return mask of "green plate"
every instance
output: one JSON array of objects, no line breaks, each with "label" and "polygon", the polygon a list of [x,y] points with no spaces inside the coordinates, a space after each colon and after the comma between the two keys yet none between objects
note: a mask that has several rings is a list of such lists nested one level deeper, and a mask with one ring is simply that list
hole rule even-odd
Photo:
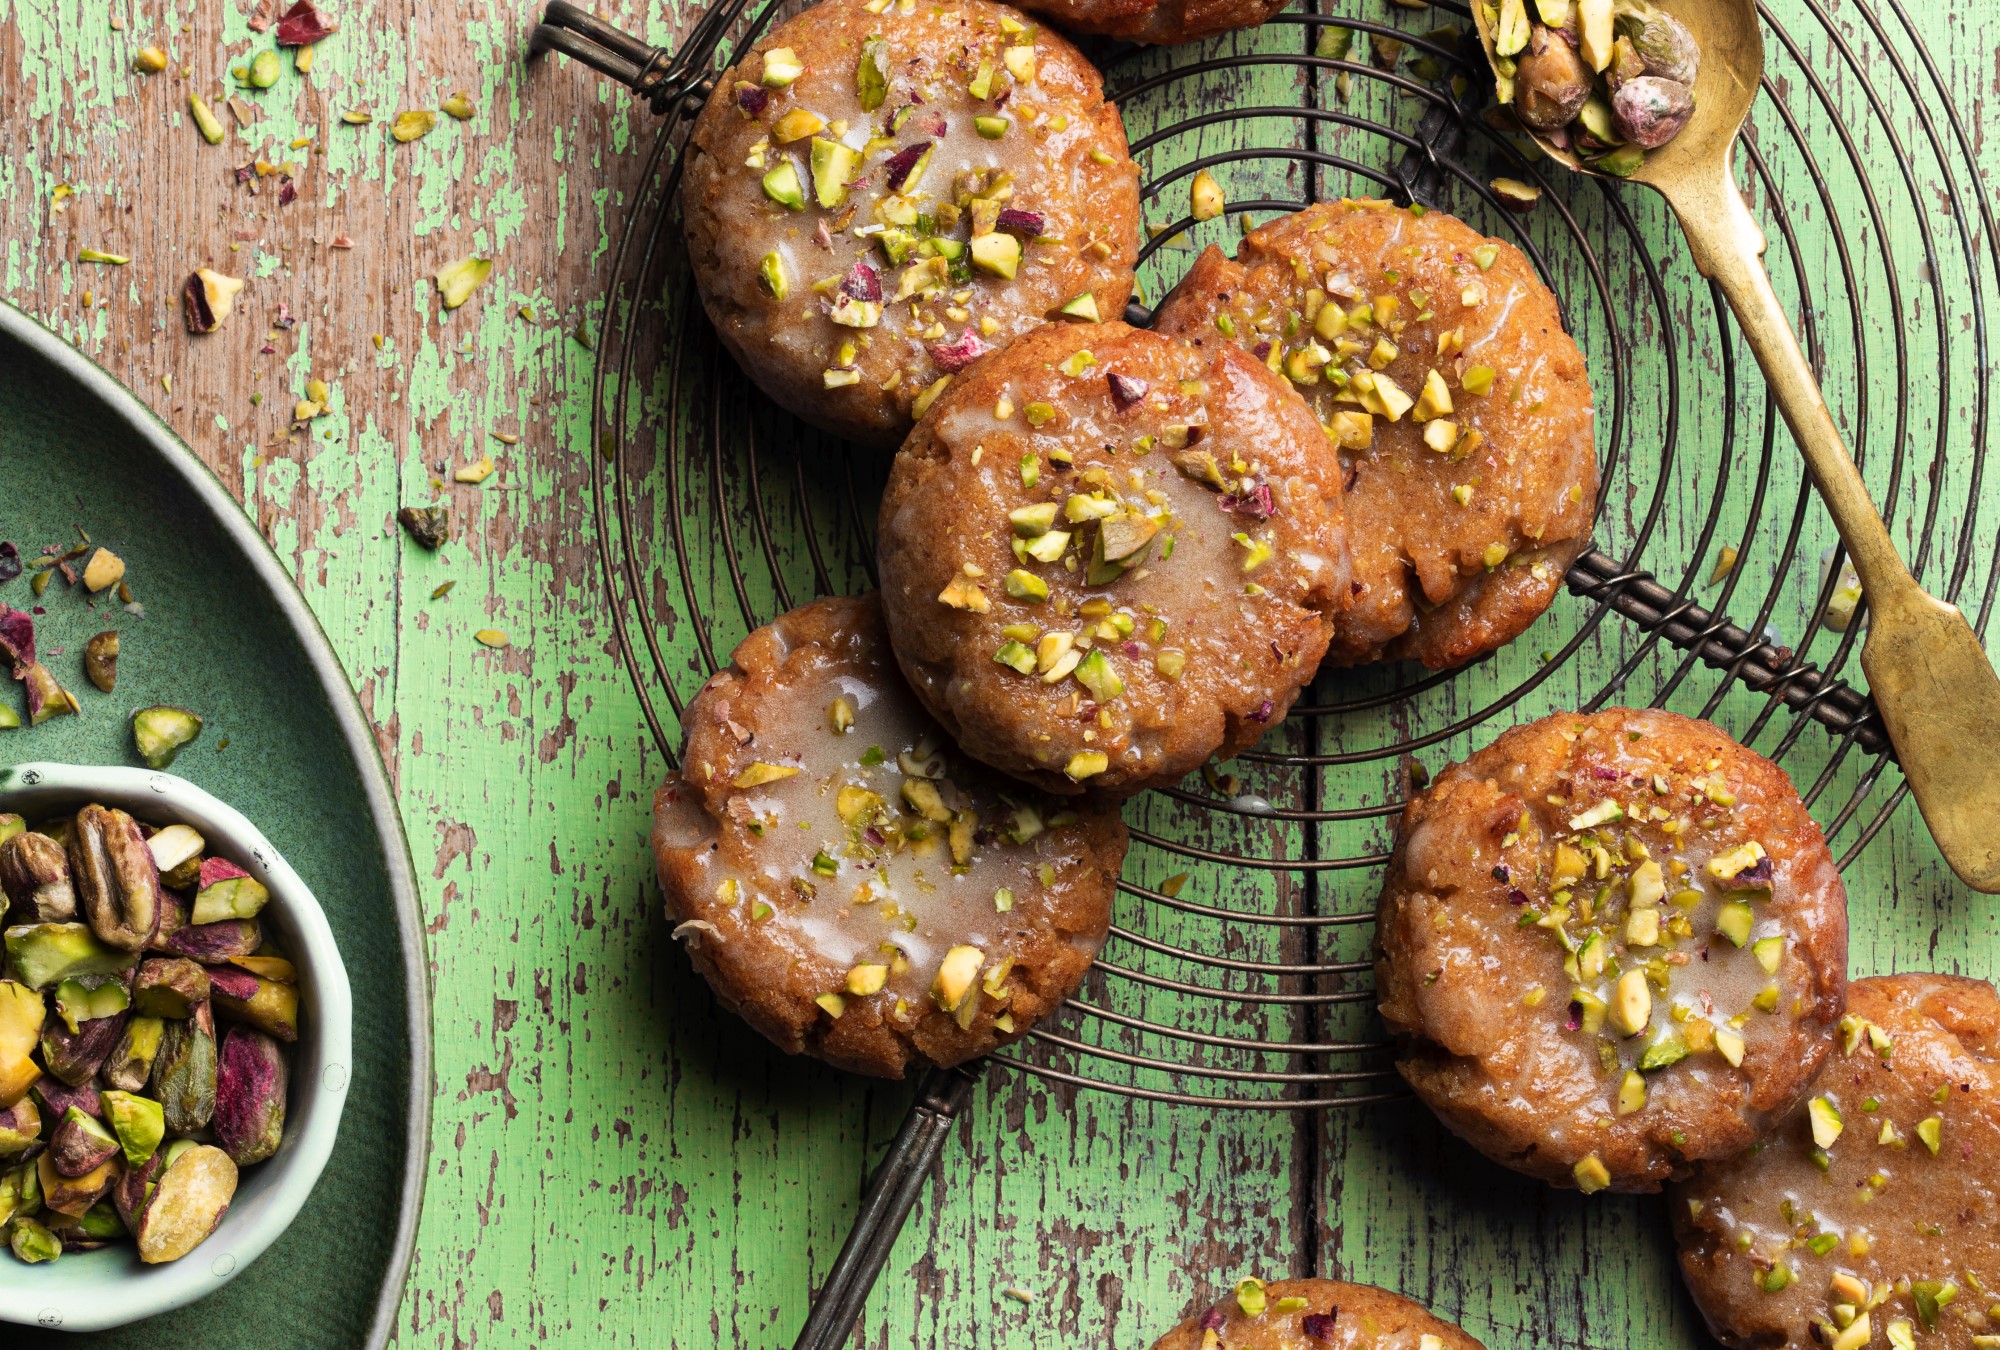
[{"label": "green plate", "polygon": [[[48,585],[36,626],[43,661],[81,704],[82,714],[0,734],[0,760],[137,765],[128,718],[133,709],[160,703],[188,706],[205,717],[205,730],[172,769],[242,811],[274,842],[322,902],[354,988],[354,1074],[338,1142],[318,1186],[290,1229],[249,1269],[207,1300],[91,1339],[93,1347],[184,1345],[209,1349],[381,1345],[389,1338],[414,1243],[428,1143],[431,1094],[429,995],[413,868],[374,740],[333,651],[288,577],[240,507],[164,424],[102,371],[18,311],[0,304],[0,539],[14,542],[27,562],[46,545],[79,543],[79,528],[123,557],[142,618],[107,595],[89,603],[81,586]],[[116,693],[100,694],[82,674],[82,651],[89,637],[109,628],[122,634]],[[10,1327],[9,1346],[76,1346],[73,1337]],[[37,604],[27,575],[0,584],[0,601],[25,610]],[[33,1270],[6,1259],[0,1281],[33,1279]],[[8,681],[0,702],[22,711],[21,688]]]}]

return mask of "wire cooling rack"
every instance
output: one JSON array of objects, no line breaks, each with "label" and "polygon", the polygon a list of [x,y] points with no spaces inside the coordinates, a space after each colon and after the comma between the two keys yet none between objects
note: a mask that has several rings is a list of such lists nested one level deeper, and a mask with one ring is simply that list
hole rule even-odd
[{"label": "wire cooling rack", "polygon": [[[1444,209],[1520,246],[1550,284],[1590,362],[1603,478],[1595,538],[1550,614],[1503,653],[1447,674],[1402,667],[1325,674],[1259,748],[1230,765],[1128,805],[1133,841],[1110,939],[1086,984],[1062,1011],[992,1060],[1057,1084],[1160,1101],[1266,1111],[1365,1106],[1399,1094],[1372,1009],[1368,952],[1376,878],[1410,787],[1512,724],[1558,709],[1651,703],[1710,718],[1789,770],[1845,867],[1877,836],[1906,792],[1872,703],[1845,680],[1858,653],[1866,603],[1839,629],[1837,541],[1719,294],[1694,273],[1658,201],[1638,188],[1570,177],[1488,120],[1483,69],[1463,4],[1320,0],[1321,12],[1284,14],[1259,31],[1179,49],[1092,48],[1125,115],[1149,221],[1135,323],[1210,241],[1231,249],[1239,227],[1335,195],[1377,195]],[[1882,512],[1921,583],[1966,609],[1983,632],[1995,602],[2000,543],[1977,528],[1990,430],[1986,373],[2000,246],[1960,109],[1900,0],[1777,0],[1762,8],[1768,57],[1762,97],[1738,151],[1738,180],[1772,243],[1767,262]],[[684,702],[748,631],[809,597],[871,585],[873,517],[888,459],[827,438],[768,405],[720,348],[702,313],[678,239],[679,150],[716,73],[792,4],[732,0],[707,12],[671,56],[556,0],[535,43],[586,61],[647,97],[663,119],[615,257],[593,387],[595,539],[617,637],[653,739],[673,763]],[[933,1076],[878,1174],[800,1345],[831,1345],[846,1333],[975,1074],[962,1071]],[[1225,219],[1199,225],[1186,213],[1189,180],[1208,169],[1231,203]],[[1534,212],[1508,212],[1489,187],[1500,174],[1544,189]]]}]

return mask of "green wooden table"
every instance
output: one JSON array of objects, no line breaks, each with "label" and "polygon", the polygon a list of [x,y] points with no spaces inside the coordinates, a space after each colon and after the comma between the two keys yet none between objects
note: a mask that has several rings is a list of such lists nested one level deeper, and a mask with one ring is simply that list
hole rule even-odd
[{"label": "green wooden table", "polygon": [[[523,63],[533,7],[347,0],[310,73],[239,91],[228,70],[262,47],[244,0],[142,5],[0,0],[0,293],[65,334],[154,405],[239,496],[308,595],[372,716],[422,876],[436,998],[437,1101],[427,1205],[397,1333],[404,1345],[787,1346],[853,1218],[866,1169],[902,1119],[912,1088],[864,1082],[779,1056],[717,1008],[668,941],[644,843],[651,793],[667,769],[648,740],[610,628],[589,513],[590,376],[614,244],[642,192],[653,115],[569,62]],[[1698,1321],[1677,1287],[1654,1201],[1550,1195],[1482,1164],[1408,1103],[1324,1115],[1151,1104],[994,1070],[960,1121],[876,1292],[858,1345],[1139,1345],[1242,1274],[1340,1274],[1413,1293],[1497,1347],[1699,1345]],[[1941,191],[1916,100],[1890,93],[1877,119],[1831,31],[1883,87],[1925,75],[1894,6],[1836,5],[1826,30],[1800,0],[1775,0],[1800,57],[1776,52],[1773,71],[1825,173],[1825,198],[1800,154],[1775,152],[1759,201],[1789,204],[1800,238],[1775,243],[1781,291],[1840,273],[1827,216],[1847,222],[1863,285],[1813,301],[1831,400],[1884,494],[1904,406],[1897,528],[1907,547],[1977,529],[1966,582],[1984,592],[2000,510],[1974,467],[1973,391],[1991,327],[1953,234],[2000,160],[1982,137],[2000,6],[1924,7],[1911,19],[1976,142],[1978,180],[1937,123],[1965,199]],[[1546,204],[1533,221],[1604,392],[1613,369],[1607,317],[1634,325],[1618,474],[1598,542],[1618,555],[1662,502],[1643,565],[1748,623],[1767,593],[1779,632],[1797,640],[1817,598],[1825,520],[1799,503],[1799,473],[1782,435],[1761,478],[1762,389],[1713,328],[1710,305],[1657,201],[1564,186],[1585,237],[1605,242],[1605,273],[1592,276]],[[1630,696],[1653,698],[1677,665],[1617,617],[1580,633],[1586,602],[1565,596],[1552,619],[1491,665],[1399,708],[1285,730],[1283,749],[1332,755],[1471,712],[1576,635],[1579,648],[1502,720],[1589,700],[1630,660]],[[1907,801],[1849,865],[1856,974],[1911,967],[1995,975],[1995,911],[1951,880]],[[1127,110],[1134,135],[1210,106],[1313,101],[1410,127],[1418,104],[1366,78],[1339,104],[1331,75],[1271,64],[1248,76],[1183,81]],[[1165,840],[1324,859],[1385,848],[1381,819],[1292,829],[1149,798],[1131,818]],[[1127,876],[1148,885],[1189,870],[1188,897],[1263,910],[1296,901],[1296,874],[1204,866],[1150,845],[1135,851]],[[689,690],[698,676],[689,600],[722,613],[713,636],[725,649],[742,628],[712,557],[703,557],[693,598],[665,585],[649,618]],[[1281,806],[1375,802],[1396,790],[1396,764],[1322,775],[1252,767],[1249,785]],[[218,339],[189,343],[174,298],[189,269],[206,264],[253,280],[238,320]],[[1824,819],[1866,781],[1866,804],[1837,823],[1835,852],[1850,850],[1899,779],[1853,754],[1828,769]],[[1299,143],[1283,120],[1173,139],[1150,154],[1149,176],[1219,149]],[[457,537],[436,556],[412,546],[391,517],[435,492],[453,504]],[[744,477],[696,465],[657,516],[743,500]],[[431,273],[472,252],[497,262],[464,309],[439,311]],[[475,108],[407,145],[388,135],[396,111],[437,108],[458,90]],[[787,537],[753,596],[812,586],[802,538]],[[1880,210],[1842,163],[1841,120],[1811,108],[1815,78],[1847,113]],[[668,44],[693,16],[617,2],[605,17]],[[1375,876],[1357,868],[1315,882],[1320,904],[1365,911]],[[1235,169],[1231,196],[1299,194],[1297,175],[1257,163]],[[1345,0],[1333,9],[1424,33],[1450,16]],[[1297,53],[1311,36],[1289,24],[1217,48]],[[207,145],[186,114],[190,90],[218,102],[226,143]],[[1658,268],[1664,311],[1648,310],[1641,252],[1623,244],[1619,204]],[[232,172],[255,157],[296,163],[297,201],[281,202],[280,179]],[[1316,147],[1382,160],[1380,139],[1320,127]],[[1790,764],[1805,783],[1827,763],[1825,736],[1808,727]],[[326,413],[295,430],[290,413],[312,378],[331,388]],[[1119,922],[1168,941],[1178,930],[1128,898]],[[1699,708],[1720,682],[1704,671],[1674,688],[1673,706]],[[1163,248],[1147,272],[1154,297],[1192,255]],[[1734,543],[1741,588],[1707,582],[1719,548]],[[479,486],[452,482],[449,470],[491,454],[498,472]],[[1743,463],[1710,517],[1725,436]],[[1723,700],[1724,720],[1746,727],[1762,704],[1741,691]],[[1283,957],[1248,930],[1225,939],[1246,960]],[[134,73],[134,53],[155,44],[170,55],[165,73]],[[1426,750],[1433,767],[1487,737],[1483,731]],[[1318,955],[1365,955],[1358,925]],[[1183,185],[1147,213],[1161,222],[1185,212]],[[833,565],[840,585],[862,585],[851,547]],[[1764,146],[1788,132],[1768,106],[1756,122]],[[1926,581],[1950,577],[1954,558],[1933,545]],[[1188,54],[1128,62],[1126,83]],[[78,261],[85,247],[130,257],[125,267]],[[1806,655],[1836,660],[1840,635],[1821,634]],[[659,342],[708,341],[653,319]],[[1996,301],[1990,253],[1977,292]]]}]

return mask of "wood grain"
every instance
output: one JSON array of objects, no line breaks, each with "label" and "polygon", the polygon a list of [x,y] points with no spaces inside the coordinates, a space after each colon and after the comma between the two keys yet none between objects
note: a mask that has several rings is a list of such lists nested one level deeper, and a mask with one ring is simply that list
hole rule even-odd
[{"label": "wood grain", "polygon": [[[266,45],[237,1],[0,0],[0,290],[141,392],[242,500],[305,589],[373,718],[423,876],[436,994],[438,1104],[426,1214],[398,1328],[404,1345],[787,1345],[851,1221],[865,1170],[899,1123],[909,1092],[782,1059],[715,1006],[666,939],[643,845],[649,795],[667,768],[647,737],[608,622],[589,513],[590,373],[616,237],[641,197],[653,115],[568,61],[523,62],[532,7],[349,0],[309,74],[237,94],[257,115],[210,147],[189,122],[186,96],[227,97],[230,67]],[[1147,1104],[995,1069],[961,1122],[870,1306],[857,1346],[1139,1345],[1243,1274],[1332,1274],[1384,1283],[1432,1302],[1495,1347],[1698,1344],[1652,1202],[1554,1196],[1489,1170],[1409,1104],[1320,1115]],[[1994,433],[1972,419],[1999,298],[1979,217],[1949,204],[1920,114],[1942,100],[1888,95],[1877,118],[1841,46],[1878,83],[1922,68],[1894,10],[1842,0],[1824,30],[1802,0],[1772,6],[1804,59],[1772,43],[1774,87],[1796,107],[1809,162],[1769,105],[1754,124],[1771,169],[1752,204],[1785,210],[1799,243],[1773,228],[1773,268],[1789,304],[1809,287],[1807,345],[1905,545],[1942,586],[1967,536],[1966,582],[1984,594],[2000,512],[1974,463]],[[1562,183],[1521,229],[1538,246],[1593,364],[1611,492],[1597,542],[1619,558],[1646,534],[1638,562],[1744,623],[1799,640],[1819,597],[1819,552],[1833,541],[1739,348],[1691,271],[1661,205],[1639,193]],[[652,624],[683,694],[751,622],[826,585],[863,585],[874,474],[760,411],[672,298],[640,319],[647,351],[688,355],[679,426],[723,417],[725,451],[687,460],[669,492],[664,433],[628,457]],[[1501,723],[1600,697],[1626,665],[1622,696],[1704,710],[1749,735],[1763,702],[1696,668],[1567,597],[1545,623],[1478,670],[1388,707],[1289,728],[1273,750],[1351,755],[1467,717],[1540,676]],[[1131,818],[1165,843],[1135,850],[1127,877],[1147,886],[1188,871],[1187,899],[1256,913],[1366,913],[1372,868],[1243,870],[1187,860],[1189,845],[1311,861],[1385,850],[1385,816],[1294,826],[1151,798]],[[1906,802],[1850,868],[1857,974],[1912,966],[1993,975],[1997,919],[1950,879]],[[1125,107],[1134,137],[1206,110],[1301,102],[1414,128],[1419,102],[1361,76],[1344,104],[1325,78],[1281,64],[1175,82]],[[1332,925],[1310,950],[1295,933],[1173,915],[1125,896],[1118,922],[1144,938],[1244,960],[1366,959],[1366,925]],[[1363,1006],[1293,1021],[1215,1000],[1179,1000],[1100,974],[1091,1002],[1224,1035],[1375,1035]],[[1380,167],[1388,143],[1355,127],[1274,116],[1163,140],[1144,165],[1154,178],[1202,154],[1305,147]],[[1983,5],[1912,16],[1965,116],[1989,93],[2000,10]],[[1838,814],[1871,767],[1807,729],[1784,758],[1846,850],[1895,786],[1892,769],[1849,819]],[[1394,762],[1323,770],[1248,765],[1249,785],[1279,807],[1326,811],[1393,798]],[[1220,172],[1234,200],[1365,190],[1363,179],[1257,157]],[[185,334],[174,296],[196,265],[251,278],[233,320],[211,338]],[[394,509],[436,497],[452,504],[455,539],[433,557],[399,534]],[[497,265],[464,309],[441,310],[431,274],[475,252]],[[463,90],[478,112],[399,146],[388,121]],[[1228,986],[1214,971],[1116,939],[1106,957],[1127,968]],[[605,17],[666,44],[693,12],[617,1]],[[1339,11],[1423,32],[1464,18],[1344,0]],[[257,157],[298,162],[296,202],[234,168]],[[1311,39],[1293,24],[1210,48],[1296,54]],[[1976,193],[1999,161],[1979,139],[1976,179],[1937,125],[1962,192]],[[312,377],[332,387],[327,415],[295,428],[289,415]],[[1390,681],[1371,674],[1321,682],[1322,701],[1351,700]],[[1808,653],[1857,680],[1849,642],[1822,633]],[[1155,299],[1193,255],[1167,247],[1145,273]],[[1117,66],[1121,85],[1194,58],[1154,52]],[[449,470],[491,452],[499,471],[481,486],[451,484]],[[1156,1056],[1169,1042],[1118,1039],[1082,1019],[1064,1028]],[[1457,733],[1421,752],[1433,768],[1485,738]],[[1160,224],[1185,213],[1184,183],[1147,208]],[[168,50],[166,74],[132,73],[138,46]],[[651,416],[664,412],[665,366],[642,373]],[[1442,200],[1499,232],[1462,183]],[[1730,580],[1707,582],[1723,543],[1744,554]],[[682,588],[669,525],[681,520],[692,589]],[[131,256],[125,268],[77,262],[83,246]],[[1835,221],[1862,285],[1845,290]],[[1791,723],[1777,716],[1755,742],[1775,751]],[[1876,195],[1845,162],[1844,122]],[[500,652],[472,641],[486,627],[511,634]],[[1556,201],[1602,260],[1593,271]]]}]

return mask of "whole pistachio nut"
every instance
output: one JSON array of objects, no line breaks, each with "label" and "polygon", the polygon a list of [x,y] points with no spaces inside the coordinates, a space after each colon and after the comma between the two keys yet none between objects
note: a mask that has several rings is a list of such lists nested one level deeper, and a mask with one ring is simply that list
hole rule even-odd
[{"label": "whole pistachio nut", "polygon": [[86,675],[97,689],[105,693],[114,692],[120,648],[120,635],[115,631],[104,631],[90,639],[85,649],[84,662]]},{"label": "whole pistachio nut", "polygon": [[217,1057],[212,1008],[206,1003],[198,1006],[190,1019],[167,1022],[154,1066],[150,1094],[162,1104],[167,1131],[175,1135],[186,1135],[207,1126],[214,1110],[217,1074]]},{"label": "whole pistachio nut", "polygon": [[288,1064],[282,1047],[272,1038],[248,1026],[234,1026],[226,1033],[220,1055],[216,1106],[211,1124],[218,1144],[240,1168],[271,1157],[282,1142],[288,1091]]},{"label": "whole pistachio nut", "polygon": [[192,1016],[194,1008],[209,998],[210,982],[208,974],[194,961],[183,957],[155,958],[145,960],[138,969],[133,988],[133,1006],[141,1015],[166,1019],[184,1019]]},{"label": "whole pistachio nut", "polygon": [[78,1022],[78,1031],[72,1032],[59,1017],[45,1020],[41,1040],[41,1051],[44,1066],[48,1074],[73,1087],[81,1087],[90,1083],[120,1041],[128,1015],[122,1012],[112,1016]]},{"label": "whole pistachio nut", "polygon": [[21,925],[5,929],[4,942],[11,978],[33,989],[44,989],[69,978],[120,971],[131,965],[131,954],[101,943],[86,924],[69,922]]},{"label": "whole pistachio nut", "polygon": [[118,1138],[95,1117],[72,1107],[51,1135],[48,1152],[55,1171],[65,1178],[74,1179],[90,1174],[123,1149]]},{"label": "whole pistachio nut", "polygon": [[1673,139],[1691,118],[1694,108],[1692,93],[1688,86],[1672,80],[1648,75],[1627,81],[1618,88],[1612,99],[1613,116],[1618,129],[1630,143],[1645,149],[1656,149]]},{"label": "whole pistachio nut", "polygon": [[79,903],[94,933],[107,945],[127,951],[142,950],[155,935],[160,921],[160,890],[158,870],[137,822],[126,812],[93,804],[76,813],[68,852]]},{"label": "whole pistachio nut", "polygon": [[159,946],[171,954],[187,957],[207,965],[222,963],[253,954],[261,944],[261,930],[257,919],[241,919],[181,927]]},{"label": "whole pistachio nut", "polygon": [[77,1177],[65,1177],[55,1168],[53,1151],[46,1151],[37,1158],[37,1173],[44,1207],[50,1211],[75,1216],[83,1214],[108,1193],[124,1168],[115,1148],[113,1153],[94,1169]]},{"label": "whole pistachio nut", "polygon": [[17,923],[67,923],[76,916],[75,894],[66,851],[49,836],[38,832],[24,832],[0,843],[0,891],[4,891],[8,907],[0,907],[0,913],[12,912]]},{"label": "whole pistachio nut", "polygon": [[210,1236],[228,1210],[237,1186],[237,1166],[218,1148],[198,1144],[172,1158],[159,1177],[134,1230],[141,1261],[151,1264],[177,1260]]},{"label": "whole pistachio nut", "polygon": [[1620,12],[1615,22],[1616,33],[1626,39],[1645,66],[1645,73],[1692,86],[1698,74],[1701,58],[1699,46],[1688,27],[1670,15],[1655,8]]},{"label": "whole pistachio nut", "polygon": [[40,1141],[42,1133],[42,1120],[39,1110],[31,1099],[25,1098],[0,1112],[0,1158],[19,1154]]},{"label": "whole pistachio nut", "polygon": [[118,1042],[100,1069],[100,1077],[109,1088],[128,1093],[142,1092],[148,1082],[164,1036],[165,1022],[158,1017],[140,1015],[128,1018]]},{"label": "whole pistachio nut", "polygon": [[1515,111],[1521,122],[1537,131],[1553,132],[1573,120],[1592,91],[1594,77],[1573,46],[1557,32],[1537,24],[1531,31],[1528,49],[1517,60]]},{"label": "whole pistachio nut", "polygon": [[294,985],[259,977],[237,967],[211,969],[210,977],[216,1013],[232,1021],[247,1024],[287,1043],[297,1040],[298,992]]},{"label": "whole pistachio nut", "polygon": [[31,1218],[16,1218],[10,1225],[10,1247],[16,1257],[23,1262],[34,1264],[52,1261],[59,1257],[63,1249],[61,1241],[44,1226]]}]

